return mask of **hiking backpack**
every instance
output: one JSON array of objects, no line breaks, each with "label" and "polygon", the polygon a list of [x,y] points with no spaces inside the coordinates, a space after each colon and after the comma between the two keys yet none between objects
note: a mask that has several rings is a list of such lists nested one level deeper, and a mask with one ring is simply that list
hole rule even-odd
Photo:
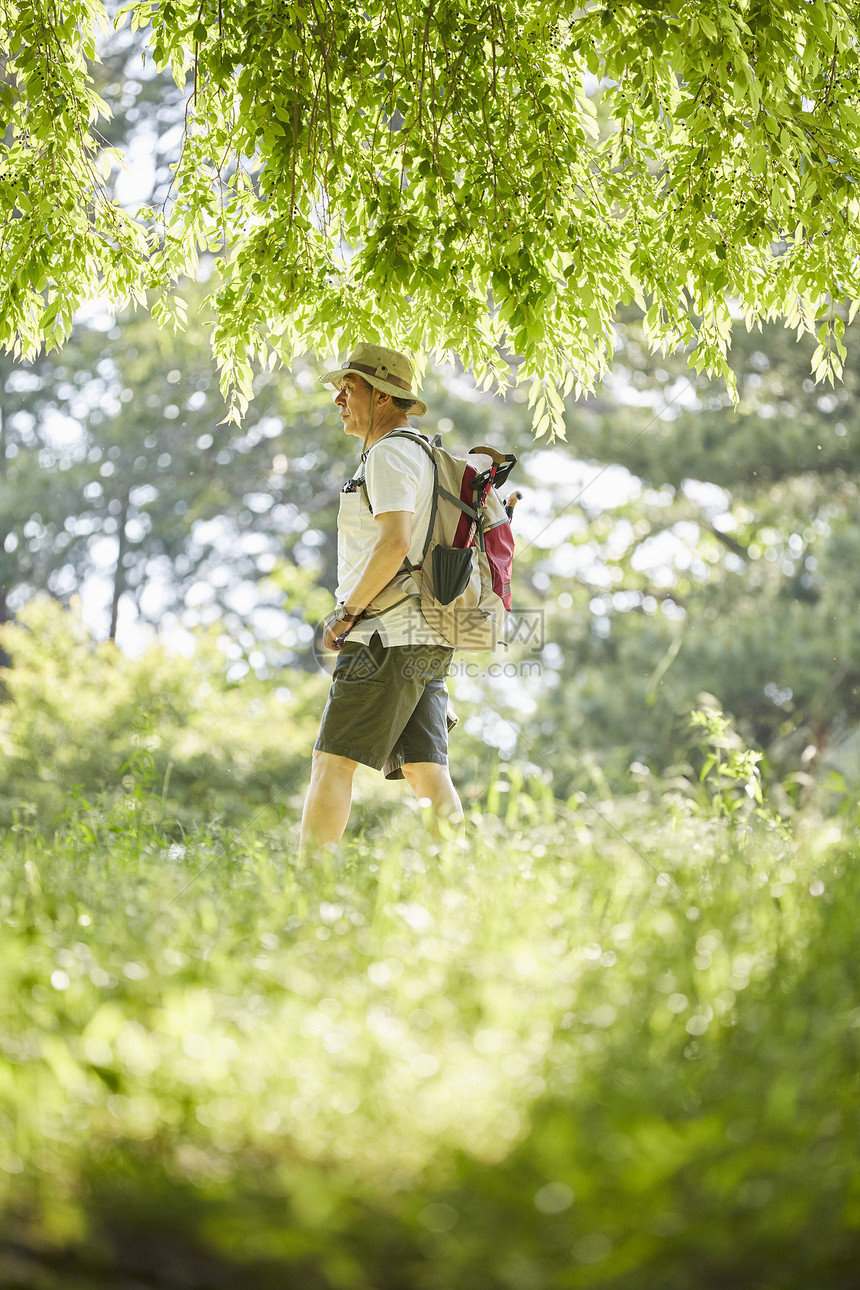
[{"label": "hiking backpack", "polygon": [[[399,575],[378,594],[364,612],[367,618],[378,616],[403,603],[410,594],[409,582],[418,587],[421,611],[427,623],[453,647],[469,651],[484,651],[495,647],[511,607],[511,578],[514,543],[510,520],[513,504],[506,506],[495,490],[505,482],[517,458],[483,446],[470,451],[491,457],[491,465],[482,471],[473,463],[453,455],[413,430],[394,430],[385,438],[402,437],[416,442],[427,453],[433,467],[434,487],[427,536],[420,562],[412,566],[407,558]],[[357,481],[372,512],[364,478]]]}]

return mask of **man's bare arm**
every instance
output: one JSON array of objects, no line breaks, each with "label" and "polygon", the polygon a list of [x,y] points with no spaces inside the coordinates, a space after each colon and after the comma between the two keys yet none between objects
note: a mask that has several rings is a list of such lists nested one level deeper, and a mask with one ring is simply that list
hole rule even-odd
[{"label": "man's bare arm", "polygon": [[375,515],[378,532],[377,538],[360,577],[348,598],[347,608],[356,612],[362,611],[382,589],[393,579],[400,569],[411,544],[413,513],[408,511],[391,511]]},{"label": "man's bare arm", "polygon": [[[400,570],[411,545],[413,512],[407,511],[389,511],[375,515],[378,530],[377,538],[361,574],[346,602],[347,609],[353,613],[360,613]],[[331,625],[327,624],[324,639],[330,649],[335,638],[344,632],[345,623]]]}]

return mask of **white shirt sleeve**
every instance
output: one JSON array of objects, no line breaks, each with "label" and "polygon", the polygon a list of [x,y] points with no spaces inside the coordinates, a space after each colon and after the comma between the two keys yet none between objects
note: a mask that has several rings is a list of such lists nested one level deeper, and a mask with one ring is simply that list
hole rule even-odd
[{"label": "white shirt sleeve", "polygon": [[392,511],[406,511],[415,514],[418,494],[425,471],[422,467],[423,460],[429,465],[429,458],[418,444],[402,438],[398,438],[377,444],[367,455],[365,476],[368,495],[374,515]]}]

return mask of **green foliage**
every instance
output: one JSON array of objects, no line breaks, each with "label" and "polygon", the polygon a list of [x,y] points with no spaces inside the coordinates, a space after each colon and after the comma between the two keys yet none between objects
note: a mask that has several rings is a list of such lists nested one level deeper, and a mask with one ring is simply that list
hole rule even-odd
[{"label": "green foliage", "polygon": [[763,755],[758,751],[746,748],[726,717],[717,707],[707,702],[703,708],[694,710],[690,716],[691,727],[703,729],[706,750],[699,777],[701,783],[705,785],[713,808],[717,813],[733,820],[746,815],[756,805],[760,808],[763,803],[760,764]]},{"label": "green foliage", "polygon": [[148,254],[142,228],[111,199],[104,186],[110,166],[96,124],[109,110],[94,88],[88,68],[98,60],[97,37],[109,27],[101,0],[81,0],[65,5],[60,20],[44,0],[3,7],[0,46],[5,53],[0,102],[5,136],[0,191],[3,212],[2,289],[0,296],[0,342],[18,356],[32,352],[43,342],[52,348],[68,335],[76,307],[106,291],[111,297],[142,296],[141,270]]},{"label": "green foliage", "polygon": [[[326,680],[288,670],[281,679],[228,681],[218,638],[200,631],[192,660],[153,644],[138,661],[92,641],[71,612],[36,597],[1,634],[10,658],[0,716],[5,834],[0,849],[0,1230],[5,1260],[46,1290],[133,1280],[173,1287],[229,1281],[265,1287],[534,1290],[689,1290],[744,1283],[780,1290],[844,1290],[859,1275],[855,1197],[858,871],[854,812],[829,821],[798,813],[791,832],[762,790],[761,764],[710,700],[675,739],[685,759],[672,778],[615,798],[598,757],[583,753],[568,783],[569,761],[488,763],[465,743],[453,759],[468,805],[468,851],[428,841],[417,809],[392,794],[357,803],[353,836],[319,869],[296,866],[297,813]],[[284,576],[284,592],[304,598],[308,578]]]},{"label": "green foliage", "polygon": [[[600,400],[568,409],[567,432],[583,456],[617,460],[649,486],[680,488],[687,479],[706,480],[729,490],[738,501],[762,502],[772,487],[798,476],[817,476],[837,480],[858,470],[858,441],[853,432],[852,417],[860,389],[860,360],[854,349],[855,323],[845,329],[850,353],[835,389],[825,391],[809,377],[815,342],[809,335],[798,338],[786,327],[768,323],[750,332],[736,328],[729,356],[740,400],[731,408],[726,393],[714,382],[688,374],[682,354],[657,358],[649,352],[640,319],[629,313],[619,326],[619,343],[611,376],[600,392]],[[637,395],[635,402],[627,397],[631,383]],[[649,411],[643,422],[643,404]]]},{"label": "green foliage", "polygon": [[[114,547],[109,634],[115,635],[120,601],[146,621],[161,623],[171,614],[187,625],[227,618],[238,635],[239,623],[230,601],[238,583],[250,587],[285,554],[293,555],[310,523],[305,514],[312,502],[334,522],[333,501],[344,473],[333,428],[320,429],[331,398],[322,388],[300,391],[295,382],[260,379],[254,412],[240,431],[219,426],[223,411],[214,370],[199,321],[174,340],[145,317],[122,317],[106,333],[104,315],[93,326],[79,325],[60,355],[42,357],[30,366],[3,364],[6,396],[0,444],[0,491],[5,519],[5,546],[0,555],[0,584],[14,605],[25,593],[44,589],[67,600],[92,573],[105,573],[105,548]],[[327,458],[321,471],[314,470],[320,448]],[[224,580],[225,549],[229,551],[230,577]],[[289,452],[293,463],[288,486],[285,481]],[[320,478],[328,467],[335,479]]]},{"label": "green foliage", "polygon": [[[253,405],[240,428],[222,425],[224,410],[198,309],[202,288],[187,293],[195,311],[186,331],[172,338],[145,316],[99,314],[76,325],[63,350],[22,365],[0,357],[0,508],[5,519],[0,546],[0,622],[11,615],[27,597],[44,590],[66,603],[95,576],[111,581],[103,631],[126,643],[133,621],[190,627],[222,620],[235,637],[255,628],[254,613],[236,611],[237,597],[306,618],[311,600],[279,599],[281,575],[267,577],[287,563],[287,579],[317,578],[329,609],[335,581],[337,502],[344,479],[354,472],[358,445],[346,439],[332,405],[332,388],[317,385],[318,367],[300,360],[289,374],[258,374]],[[429,433],[452,426],[458,449],[489,440],[519,450],[531,439],[517,403],[465,402],[446,388],[446,375],[428,371],[424,384],[431,411],[422,424]],[[260,641],[272,666],[308,662],[302,642],[287,647],[288,619],[280,640]]]},{"label": "green foliage", "polygon": [[6,834],[0,870],[0,973],[0,1208],[3,1227],[44,1288],[132,1279],[174,1287],[222,1282],[340,1288],[539,1290],[663,1290],[746,1284],[777,1290],[842,1290],[858,1277],[855,1197],[858,869],[854,847],[812,825],[798,841],[777,832],[621,800],[610,815],[554,807],[539,792],[524,827],[472,814],[470,855],[429,844],[411,814],[341,848],[329,871],[295,869],[284,833],[249,829],[227,856],[208,844],[140,848],[133,830],[84,838],[71,820],[48,844],[36,834]]},{"label": "green foliage", "polygon": [[219,645],[218,628],[198,632],[196,653],[189,659],[154,643],[139,660],[123,655],[111,642],[95,644],[76,616],[41,596],[26,605],[15,623],[2,627],[2,645],[12,664],[1,672],[6,699],[0,704],[0,744],[4,760],[0,820],[21,830],[50,830],[62,816],[74,818],[81,842],[123,833],[128,829],[159,830],[177,841],[203,817],[226,829],[246,824],[253,815],[277,813],[296,799],[315,735],[325,687],[324,677],[307,678],[298,689],[258,681],[251,671],[241,683],[227,681],[228,660]]},{"label": "green foliage", "polygon": [[488,383],[507,379],[502,351],[518,355],[517,380],[531,380],[537,430],[562,429],[561,391],[591,390],[612,356],[617,303],[636,301],[645,313],[649,345],[687,348],[693,366],[733,379],[726,355],[733,324],[728,300],[739,300],[747,324],[778,315],[816,339],[815,379],[838,376],[845,357],[842,324],[830,302],[858,300],[856,164],[859,136],[856,17],[844,0],[794,0],[776,7],[745,0],[698,4],[582,5],[504,0],[480,8],[455,1],[315,5],[283,0],[227,7],[187,0],[127,4],[118,17],[147,41],[146,56],[187,95],[184,133],[170,193],[132,218],[107,198],[104,187],[113,159],[98,135],[109,109],[90,79],[104,7],[92,0],[67,7],[60,25],[42,1],[3,13],[0,42],[9,52],[2,91],[7,134],[0,200],[6,219],[0,340],[25,354],[67,335],[76,302],[101,293],[150,301],[155,317],[182,327],[185,307],[175,288],[183,274],[194,277],[202,250],[224,256],[212,342],[235,419],[252,396],[252,362],[287,362],[308,349],[333,349],[357,335],[458,355]]},{"label": "green foliage", "polygon": [[[856,796],[860,773],[853,749],[860,712],[860,685],[855,644],[858,634],[858,455],[853,413],[860,377],[856,356],[846,362],[843,385],[824,392],[807,375],[812,346],[773,324],[750,336],[738,333],[731,354],[742,400],[736,411],[713,381],[686,379],[680,355],[658,362],[649,354],[637,320],[629,316],[614,371],[595,398],[567,409],[568,444],[523,459],[526,498],[517,514],[517,601],[526,611],[541,609],[547,646],[536,659],[542,674],[527,683],[530,700],[515,712],[500,687],[482,682],[483,699],[508,716],[519,736],[513,756],[529,758],[573,784],[591,784],[587,762],[597,760],[615,791],[636,781],[631,762],[664,773],[686,745],[688,715],[703,690],[715,696],[744,741],[765,752],[771,780],[786,781],[795,804],[809,797],[818,768],[843,774],[849,796]],[[571,465],[569,451],[588,461],[589,467]],[[612,499],[612,473],[625,500]]]}]

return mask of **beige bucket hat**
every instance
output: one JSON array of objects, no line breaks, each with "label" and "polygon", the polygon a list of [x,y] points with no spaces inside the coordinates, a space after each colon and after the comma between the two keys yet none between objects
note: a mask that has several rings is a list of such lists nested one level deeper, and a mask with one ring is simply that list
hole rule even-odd
[{"label": "beige bucket hat", "polygon": [[325,374],[319,377],[320,382],[339,386],[344,376],[351,372],[360,375],[372,386],[382,392],[398,398],[413,398],[413,403],[407,412],[411,416],[421,417],[427,413],[427,405],[415,395],[412,388],[414,377],[410,360],[402,353],[373,344],[362,343],[357,345],[342,368]]}]

